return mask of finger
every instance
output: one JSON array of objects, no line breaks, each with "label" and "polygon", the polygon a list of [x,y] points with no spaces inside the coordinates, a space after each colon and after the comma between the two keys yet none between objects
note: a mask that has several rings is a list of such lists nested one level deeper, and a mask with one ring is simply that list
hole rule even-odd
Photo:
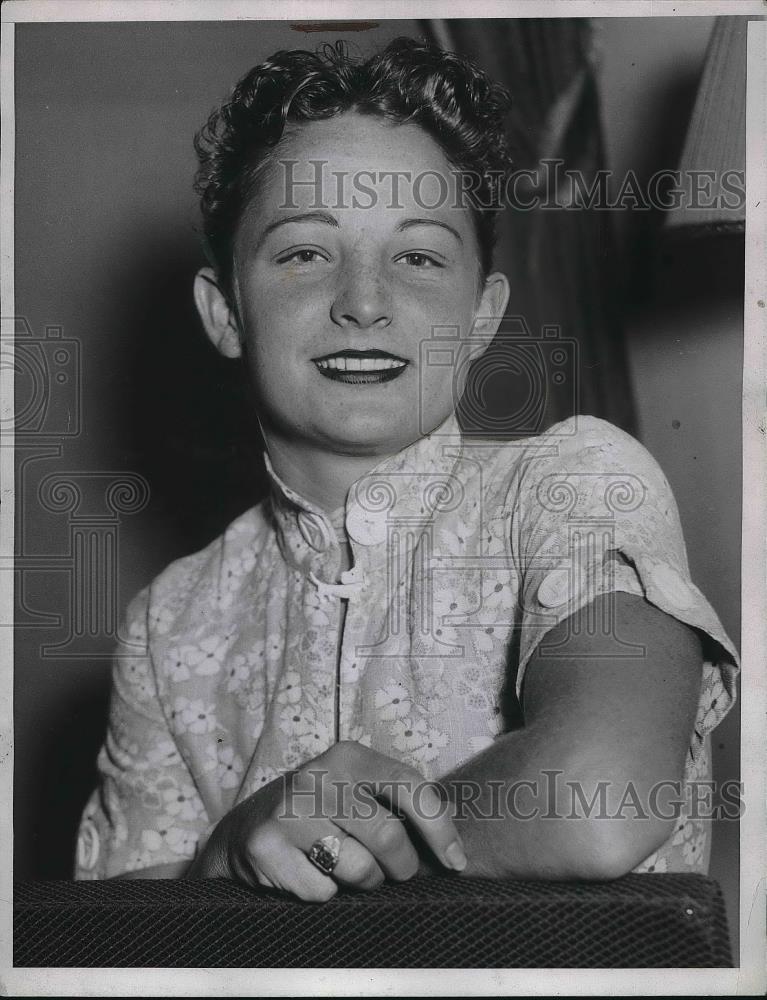
[{"label": "finger", "polygon": [[305,853],[298,849],[291,847],[286,858],[287,863],[286,867],[280,867],[280,873],[271,876],[273,882],[277,877],[283,887],[300,899],[309,902],[326,902],[338,892],[338,886],[334,879],[325,874],[312,864]]},{"label": "finger", "polygon": [[286,844],[279,854],[262,860],[259,866],[261,872],[270,885],[288,892],[305,902],[327,902],[338,892],[338,885],[332,878],[322,872],[310,862],[306,854],[298,848]]},{"label": "finger", "polygon": [[337,838],[339,842],[338,860],[331,873],[333,879],[346,887],[362,890],[370,890],[379,886],[385,879],[385,874],[373,855],[364,845],[347,834],[343,829],[327,820],[316,822],[303,820],[290,830],[294,845],[308,858],[313,845],[321,841],[329,835]]},{"label": "finger", "polygon": [[[285,817],[277,823],[275,829],[278,836],[297,849],[307,858],[313,845],[329,835],[337,837],[340,842],[338,861],[331,874],[333,879],[347,887],[368,891],[380,885],[385,879],[384,873],[369,850],[349,836],[345,831],[325,817],[316,819],[305,816],[300,818],[296,815],[289,817]],[[265,847],[261,846],[261,852],[272,856],[278,852],[268,838]]]},{"label": "finger", "polygon": [[335,896],[338,887],[335,882],[312,864],[309,860],[306,852],[291,842],[283,829],[276,824],[265,824],[251,836],[238,866],[238,877],[245,882],[276,888],[290,893],[305,901],[324,902]]},{"label": "finger", "polygon": [[[396,881],[403,881],[413,877],[417,873],[419,865],[418,854],[402,821],[394,815],[364,789],[357,787],[355,791],[354,801],[346,801],[342,813],[333,817],[333,821],[349,835],[344,842],[343,857],[351,844],[358,843],[374,861],[379,869],[389,878]],[[354,855],[362,861],[361,853],[354,848]]]},{"label": "finger", "polygon": [[435,783],[426,781],[417,770],[358,744],[356,768],[360,774],[372,775],[373,781],[366,783],[376,798],[382,800],[404,815],[435,855],[446,867],[460,871],[466,867],[467,861],[463,846],[452,819],[449,806],[438,793]]},{"label": "finger", "polygon": [[385,879],[384,872],[374,856],[365,846],[353,837],[345,835],[340,828],[337,832],[342,839],[339,860],[332,876],[337,882],[347,888],[364,891],[370,891],[381,885]]},{"label": "finger", "polygon": [[[336,832],[343,832],[364,847],[384,876],[400,882],[414,876],[419,868],[418,854],[401,819],[395,816],[370,793],[367,782],[327,778],[328,772],[309,768],[296,778],[304,783],[311,778],[314,782],[314,795],[318,796],[321,815],[336,824]],[[319,837],[328,831],[317,832],[317,827],[306,816],[293,828],[304,836],[304,848],[312,830]],[[356,744],[344,744],[342,751],[344,757],[343,764],[355,764]],[[351,848],[352,859],[361,869],[366,859],[359,850]],[[364,881],[377,878],[377,871],[363,873],[359,871],[349,875],[353,879],[357,875]],[[346,871],[343,867],[339,878],[344,878]]]}]

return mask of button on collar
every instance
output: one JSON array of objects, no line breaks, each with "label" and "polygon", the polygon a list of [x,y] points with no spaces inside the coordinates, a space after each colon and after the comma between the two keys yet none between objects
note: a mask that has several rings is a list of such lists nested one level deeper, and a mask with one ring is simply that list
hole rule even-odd
[{"label": "button on collar", "polygon": [[[436,510],[452,510],[464,501],[464,487],[455,467],[462,453],[462,436],[457,416],[454,412],[440,426],[401,451],[384,459],[351,486],[346,505],[346,529],[352,541],[363,547],[381,546],[386,540],[391,525],[405,520],[411,528],[421,523],[426,526]],[[264,462],[271,484],[273,509],[283,545],[291,554],[295,564],[307,570],[314,556],[338,548],[338,538],[331,517],[285,484],[273,470],[268,454],[264,451]],[[340,525],[342,511],[335,511]]]}]

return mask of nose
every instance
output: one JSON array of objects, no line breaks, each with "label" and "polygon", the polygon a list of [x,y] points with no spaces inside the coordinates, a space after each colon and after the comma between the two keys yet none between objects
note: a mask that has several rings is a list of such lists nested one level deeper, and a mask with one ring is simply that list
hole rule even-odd
[{"label": "nose", "polygon": [[350,265],[345,268],[331,308],[331,319],[339,326],[363,329],[388,327],[392,320],[392,304],[390,290],[380,271],[372,262]]}]

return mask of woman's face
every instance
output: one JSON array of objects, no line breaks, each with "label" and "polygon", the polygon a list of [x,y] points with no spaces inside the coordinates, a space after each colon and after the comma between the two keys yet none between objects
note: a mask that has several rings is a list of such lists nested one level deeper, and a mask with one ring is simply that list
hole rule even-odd
[{"label": "woman's face", "polygon": [[476,235],[468,208],[456,206],[456,179],[440,147],[417,125],[392,125],[380,119],[349,113],[334,119],[303,125],[286,138],[263,173],[235,237],[233,279],[239,332],[256,393],[260,419],[272,433],[335,453],[376,455],[396,452],[439,425],[456,407],[465,379],[470,345],[481,352],[495,333],[509,293],[505,278],[496,274],[486,283],[481,279]]}]

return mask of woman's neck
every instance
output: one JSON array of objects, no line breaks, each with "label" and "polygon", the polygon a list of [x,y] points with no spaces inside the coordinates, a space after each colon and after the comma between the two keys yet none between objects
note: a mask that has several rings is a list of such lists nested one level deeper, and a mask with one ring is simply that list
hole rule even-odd
[{"label": "woman's neck", "polygon": [[329,514],[344,506],[351,486],[388,456],[384,454],[349,455],[319,450],[294,441],[288,441],[266,430],[263,435],[273,470],[284,484],[304,498]]}]

